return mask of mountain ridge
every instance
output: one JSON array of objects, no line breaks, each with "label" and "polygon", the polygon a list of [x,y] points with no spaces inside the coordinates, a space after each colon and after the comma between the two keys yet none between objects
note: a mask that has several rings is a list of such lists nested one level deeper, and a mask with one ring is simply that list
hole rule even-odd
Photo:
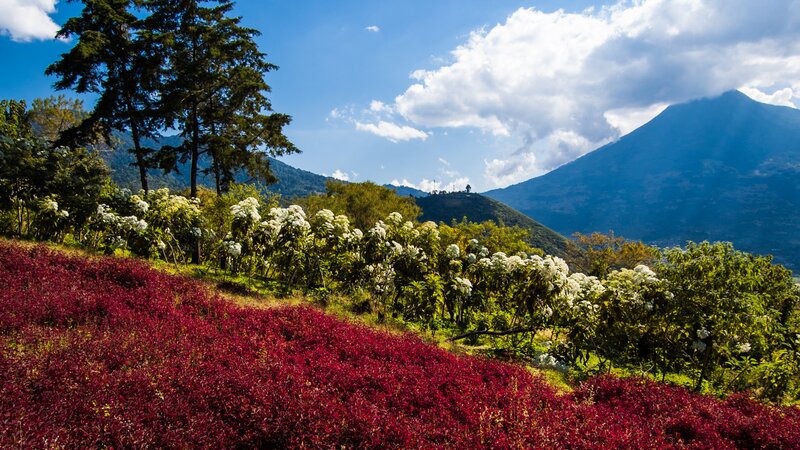
[{"label": "mountain ridge", "polygon": [[717,240],[730,241],[740,249],[759,254],[773,254],[779,262],[792,266],[800,253],[800,238],[794,237],[800,218],[798,207],[800,172],[800,110],[758,103],[736,90],[718,96],[671,106],[646,124],[620,139],[539,177],[484,194],[517,209],[562,234],[615,231],[619,235],[663,246],[682,245],[687,241]]}]

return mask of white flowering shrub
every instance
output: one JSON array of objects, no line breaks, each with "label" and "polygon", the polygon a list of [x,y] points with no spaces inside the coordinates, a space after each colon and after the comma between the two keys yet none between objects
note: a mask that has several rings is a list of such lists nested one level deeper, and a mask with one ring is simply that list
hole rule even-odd
[{"label": "white flowering shrub", "polygon": [[42,240],[53,240],[60,241],[69,225],[70,214],[66,209],[60,208],[55,196],[47,196],[40,202],[31,227],[31,233],[35,239]]},{"label": "white flowering shrub", "polygon": [[[563,258],[516,250],[514,245],[504,244],[498,252],[484,236],[466,239],[448,227],[429,222],[420,224],[405,220],[400,213],[392,213],[363,230],[353,227],[348,217],[323,208],[310,216],[299,206],[267,208],[253,196],[241,196],[224,207],[231,227],[224,233],[212,233],[203,220],[203,212],[198,202],[160,190],[147,195],[119,192],[98,207],[91,224],[108,249],[134,249],[141,241],[163,258],[173,255],[184,261],[191,244],[208,241],[219,257],[210,261],[226,269],[272,280],[291,290],[359,293],[382,318],[392,316],[433,330],[448,328],[474,341],[488,335],[500,335],[488,341],[497,348],[526,354],[542,366],[564,370],[600,360],[598,370],[620,365],[661,374],[678,373],[693,377],[698,385],[733,386],[737,389],[756,388],[770,399],[794,390],[799,358],[793,348],[800,348],[800,313],[796,312],[800,292],[785,270],[759,258],[735,252],[724,245],[691,245],[685,250],[667,250],[662,261],[651,268],[644,265],[612,271],[602,278],[572,272]],[[42,200],[39,214],[66,217],[55,198]],[[545,353],[534,338],[544,330],[554,336]]]},{"label": "white flowering shrub", "polygon": [[192,248],[203,236],[203,216],[197,200],[191,200],[182,196],[170,194],[167,189],[161,189],[147,193],[132,194],[128,189],[115,189],[105,197],[104,203],[99,204],[90,224],[90,229],[94,234],[88,245],[103,246],[107,253],[119,248],[144,257],[159,256],[168,260],[185,261]]}]

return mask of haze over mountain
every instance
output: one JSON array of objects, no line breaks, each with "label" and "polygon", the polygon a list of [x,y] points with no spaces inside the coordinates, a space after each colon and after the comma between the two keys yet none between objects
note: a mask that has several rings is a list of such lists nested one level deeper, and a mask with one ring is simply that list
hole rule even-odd
[{"label": "haze over mountain", "polygon": [[684,244],[688,240],[732,241],[738,249],[759,254],[773,254],[779,262],[794,268],[800,259],[800,139],[800,110],[758,103],[736,90],[717,97],[671,106],[647,124],[618,140],[542,176],[502,189],[490,191],[485,194],[509,205],[563,234],[613,231],[619,235],[663,246]]}]

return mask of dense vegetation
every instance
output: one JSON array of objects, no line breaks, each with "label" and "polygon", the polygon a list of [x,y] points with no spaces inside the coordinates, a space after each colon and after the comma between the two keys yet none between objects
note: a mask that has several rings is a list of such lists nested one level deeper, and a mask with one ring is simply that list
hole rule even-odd
[{"label": "dense vegetation", "polygon": [[[324,208],[309,216],[300,206],[278,207],[274,199],[262,199],[254,187],[238,187],[223,196],[207,190],[194,200],[162,190],[136,194],[107,185],[100,194],[95,211],[71,214],[60,203],[63,193],[53,193],[25,204],[30,223],[17,235],[59,240],[68,234],[84,246],[109,253],[121,250],[148,258],[159,258],[175,264],[187,262],[196,249],[210,267],[273,283],[278,292],[301,290],[324,302],[332,294],[345,295],[351,309],[401,321],[410,327],[435,332],[474,344],[484,342],[496,350],[531,359],[541,366],[581,372],[607,371],[614,367],[663,377],[679,375],[696,389],[711,389],[720,393],[753,389],[761,397],[775,401],[796,400],[798,393],[798,290],[789,271],[762,258],[735,251],[730,245],[702,243],[663,251],[654,267],[616,268],[594,277],[571,272],[564,261],[531,248],[514,228],[464,223],[452,226],[413,222],[394,211],[365,230],[352,226],[349,217]],[[377,197],[368,204],[397,206],[409,201],[380,186],[335,184],[336,195],[312,196],[307,200],[318,207],[328,202],[367,221],[378,212],[348,198],[363,200],[371,190],[396,197],[390,203]],[[11,224],[16,216],[10,208],[5,219]]]},{"label": "dense vegetation", "polygon": [[[254,45],[255,30],[241,27],[229,1],[91,0],[59,33],[78,42],[49,69],[60,87],[100,96],[92,111],[84,113],[81,102],[59,97],[33,103],[0,102],[0,233],[17,238],[69,243],[93,251],[184,264],[235,279],[227,284],[247,291],[254,282],[281,295],[302,292],[321,305],[340,301],[353,314],[367,313],[410,329],[588,381],[562,396],[522,368],[488,360],[457,357],[431,348],[412,337],[392,337],[338,322],[310,309],[242,310],[221,301],[192,283],[156,273],[133,261],[70,258],[39,248],[0,244],[0,443],[6,446],[57,447],[490,447],[556,447],[796,448],[800,440],[799,410],[765,405],[800,401],[800,289],[787,269],[723,243],[689,243],[683,248],[658,249],[606,235],[578,235],[575,244],[491,201],[470,193],[434,195],[419,202],[485,221],[417,221],[421,211],[415,200],[373,183],[326,182],[325,190],[285,203],[252,185],[235,184],[242,172],[267,183],[273,181],[269,156],[297,150],[281,133],[290,117],[272,112],[263,75],[274,68]],[[142,189],[136,192],[113,184],[99,155],[116,145],[129,146]],[[189,167],[189,192],[148,188],[148,174],[157,167],[168,172]],[[723,401],[652,381],[659,379],[729,398]],[[157,130],[178,129],[181,136],[158,142]],[[213,180],[213,192],[198,183],[203,171]],[[638,375],[625,381],[609,373]],[[131,142],[118,139],[130,131]]]},{"label": "dense vegetation", "polygon": [[533,247],[541,249],[546,253],[556,256],[565,257],[568,252],[568,240],[564,237],[516,210],[495,200],[476,193],[458,192],[451,193],[440,193],[415,200],[422,210],[421,220],[426,221],[443,222],[447,224],[464,220],[480,223],[491,221],[497,225],[509,227],[518,227],[529,232],[525,239]]},{"label": "dense vegetation", "polygon": [[522,368],[479,358],[454,356],[409,336],[392,336],[342,322],[307,308],[241,309],[215,297],[196,284],[150,270],[135,260],[70,258],[42,247],[26,248],[5,242],[0,243],[0,382],[0,446],[46,448],[212,447],[219,448],[389,448],[796,448],[800,443],[800,414],[796,408],[770,408],[738,395],[723,401],[648,381],[602,377],[590,380],[568,395],[558,395],[548,384]]}]

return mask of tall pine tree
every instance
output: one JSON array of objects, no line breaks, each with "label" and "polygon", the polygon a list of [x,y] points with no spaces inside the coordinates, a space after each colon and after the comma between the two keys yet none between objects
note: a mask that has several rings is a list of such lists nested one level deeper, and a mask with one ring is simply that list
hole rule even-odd
[{"label": "tall pine tree", "polygon": [[46,74],[60,77],[54,86],[59,89],[73,89],[79,93],[98,93],[99,98],[91,114],[80,125],[69,130],[62,137],[59,144],[81,144],[100,130],[109,139],[111,131],[131,132],[133,148],[128,150],[135,155],[142,188],[148,191],[147,170],[151,165],[149,155],[153,150],[142,146],[142,139],[157,137],[162,123],[156,104],[159,99],[164,57],[155,50],[159,47],[144,37],[151,35],[142,32],[142,22],[137,16],[138,0],[81,0],[84,6],[80,16],[69,19],[57,35],[63,38],[77,37],[77,44],[47,69]]},{"label": "tall pine tree", "polygon": [[162,98],[162,109],[168,119],[166,125],[181,130],[185,141],[180,148],[166,147],[161,152],[161,162],[167,162],[165,168],[175,168],[178,161],[190,161],[190,194],[196,196],[200,157],[207,153],[212,162],[208,170],[214,174],[218,192],[224,191],[237,171],[246,170],[252,177],[268,182],[274,180],[270,171],[268,157],[299,151],[281,131],[292,120],[288,115],[275,113],[267,96],[271,89],[263,77],[277,66],[266,62],[266,55],[260,52],[255,42],[259,31],[241,26],[241,17],[230,17],[234,2],[224,0],[203,1],[191,0],[145,0],[144,4],[149,13],[145,27],[158,37],[153,39],[163,43],[168,67]]}]

